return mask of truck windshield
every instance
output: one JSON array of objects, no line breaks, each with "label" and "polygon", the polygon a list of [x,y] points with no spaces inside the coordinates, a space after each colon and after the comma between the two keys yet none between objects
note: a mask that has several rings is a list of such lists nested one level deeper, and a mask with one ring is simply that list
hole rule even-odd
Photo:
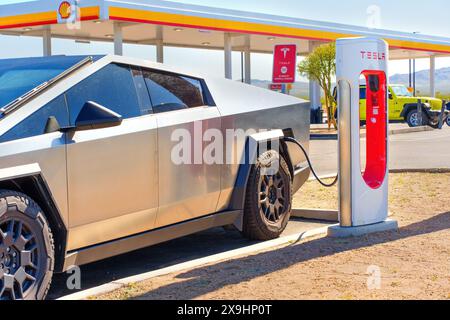
[{"label": "truck windshield", "polygon": [[0,60],[0,109],[21,96],[38,86],[54,78],[66,70],[72,67],[87,57],[85,56],[54,56],[52,57],[26,58]]},{"label": "truck windshield", "polygon": [[413,95],[408,89],[406,86],[392,86],[392,89],[395,95],[397,96],[412,97]]}]

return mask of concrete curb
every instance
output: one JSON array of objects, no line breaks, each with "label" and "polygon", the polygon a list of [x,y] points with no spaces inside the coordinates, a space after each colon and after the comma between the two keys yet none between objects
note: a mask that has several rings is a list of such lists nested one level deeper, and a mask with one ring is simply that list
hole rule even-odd
[{"label": "concrete curb", "polygon": [[390,170],[390,173],[450,173],[450,168],[436,168],[422,169],[418,168],[420,169],[394,169]]},{"label": "concrete curb", "polygon": [[293,217],[305,219],[314,220],[324,221],[336,223],[339,221],[339,213],[337,210],[315,209],[302,208],[300,209],[292,209],[292,213],[291,216]]},{"label": "concrete curb", "polygon": [[321,235],[326,235],[328,231],[328,226],[327,226],[292,235],[269,241],[260,243],[246,247],[237,249],[222,253],[190,261],[165,268],[133,276],[118,280],[93,288],[82,291],[56,299],[57,300],[83,300],[95,296],[106,294],[126,286],[130,284],[144,281],[152,278],[199,267],[209,264],[237,258],[241,256],[254,254],[266,250],[298,242],[305,239]]},{"label": "concrete curb", "polygon": [[[450,168],[411,168],[409,169],[391,169],[390,168],[389,173],[450,173]],[[324,175],[318,177],[322,180],[330,179],[334,179],[336,177],[337,173],[333,173],[333,174]],[[316,181],[316,178],[313,176],[308,179],[308,181]]]},{"label": "concrete curb", "polygon": [[[337,173],[332,174],[327,175],[319,176],[320,180],[333,179],[336,177]],[[310,181],[316,181],[317,179],[313,176],[312,176],[307,180]]]},{"label": "concrete curb", "polygon": [[372,234],[389,231],[398,230],[399,226],[397,220],[387,219],[386,221],[379,223],[365,226],[355,227],[342,227],[338,225],[331,226],[328,230],[328,237],[333,238],[341,238],[360,237],[360,236]]},{"label": "concrete curb", "polygon": [[[428,126],[424,126],[424,127],[411,128],[395,129],[389,130],[389,135],[394,135],[405,134],[409,133],[420,132],[433,131],[434,129]],[[310,135],[310,139],[313,140],[337,140],[338,138],[337,132],[336,134],[319,134],[311,133]],[[364,133],[360,135],[362,138],[366,137],[366,133]]]}]

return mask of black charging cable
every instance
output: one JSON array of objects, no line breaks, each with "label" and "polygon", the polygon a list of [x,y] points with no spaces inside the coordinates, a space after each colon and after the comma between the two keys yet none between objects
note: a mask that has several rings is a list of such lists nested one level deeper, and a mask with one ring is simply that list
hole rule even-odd
[{"label": "black charging cable", "polygon": [[319,183],[323,186],[328,188],[332,187],[336,185],[339,179],[339,176],[337,175],[334,180],[331,184],[328,184],[322,181],[318,176],[315,171],[313,167],[310,159],[307,152],[300,142],[293,138],[289,137],[285,137],[284,140],[287,142],[291,142],[295,144],[301,149],[305,156],[312,173]]}]

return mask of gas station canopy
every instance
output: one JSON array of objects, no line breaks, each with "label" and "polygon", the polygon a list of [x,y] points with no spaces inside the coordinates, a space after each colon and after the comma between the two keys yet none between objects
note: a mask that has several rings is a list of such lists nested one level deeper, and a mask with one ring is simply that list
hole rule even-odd
[{"label": "gas station canopy", "polygon": [[[124,43],[156,46],[156,61],[164,63],[164,46],[223,50],[225,77],[232,80],[232,51],[238,51],[242,53],[243,82],[251,84],[251,53],[273,53],[274,46],[278,44],[296,44],[298,55],[308,55],[320,44],[334,41],[339,38],[358,37],[362,36],[381,38],[389,42],[390,60],[425,58],[430,58],[430,91],[432,96],[436,95],[435,77],[436,57],[450,56],[450,38],[437,37],[419,34],[367,28],[348,25],[249,12],[208,7],[167,1],[151,0],[41,0],[4,5],[0,5],[0,34],[16,36],[28,36],[43,37],[43,55],[52,55],[52,38],[72,39],[79,42],[100,41],[114,42],[114,54],[122,55]],[[311,80],[309,91],[312,109],[320,108],[320,88],[317,82]]]},{"label": "gas station canopy", "polygon": [[[0,30],[1,34],[36,36],[42,36],[47,29],[53,38],[73,39],[81,41],[112,41],[115,35],[114,23],[120,23],[123,42],[137,44],[155,44],[162,40],[164,46],[174,46],[178,47],[224,49],[224,33],[230,33],[232,38],[232,50],[242,51],[245,46],[249,44],[251,52],[272,53],[274,44],[287,42],[297,44],[300,54],[308,54],[311,50],[314,42],[330,42],[342,37],[371,36],[383,38],[390,44],[391,59],[425,58],[423,57],[450,55],[450,39],[417,34],[367,28],[271,15],[193,5],[174,2],[153,0],[90,0],[68,1],[42,0],[0,6]],[[77,6],[81,9],[75,13],[82,22],[79,26],[68,27],[60,12],[67,7],[61,4]],[[250,35],[250,39],[238,35]]]}]

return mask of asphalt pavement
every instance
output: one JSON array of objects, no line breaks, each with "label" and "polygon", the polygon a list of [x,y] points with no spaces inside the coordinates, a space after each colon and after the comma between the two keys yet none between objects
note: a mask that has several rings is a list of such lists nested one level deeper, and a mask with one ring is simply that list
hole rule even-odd
[{"label": "asphalt pavement", "polygon": [[[390,152],[389,157],[389,165],[390,169],[420,169],[439,168],[450,169],[450,127],[446,126],[441,130],[409,133],[394,135],[390,136],[390,141],[389,148]],[[316,140],[311,142],[310,147],[311,159],[318,175],[328,175],[337,173],[337,140]],[[365,144],[365,139],[361,140],[363,148]]]}]

